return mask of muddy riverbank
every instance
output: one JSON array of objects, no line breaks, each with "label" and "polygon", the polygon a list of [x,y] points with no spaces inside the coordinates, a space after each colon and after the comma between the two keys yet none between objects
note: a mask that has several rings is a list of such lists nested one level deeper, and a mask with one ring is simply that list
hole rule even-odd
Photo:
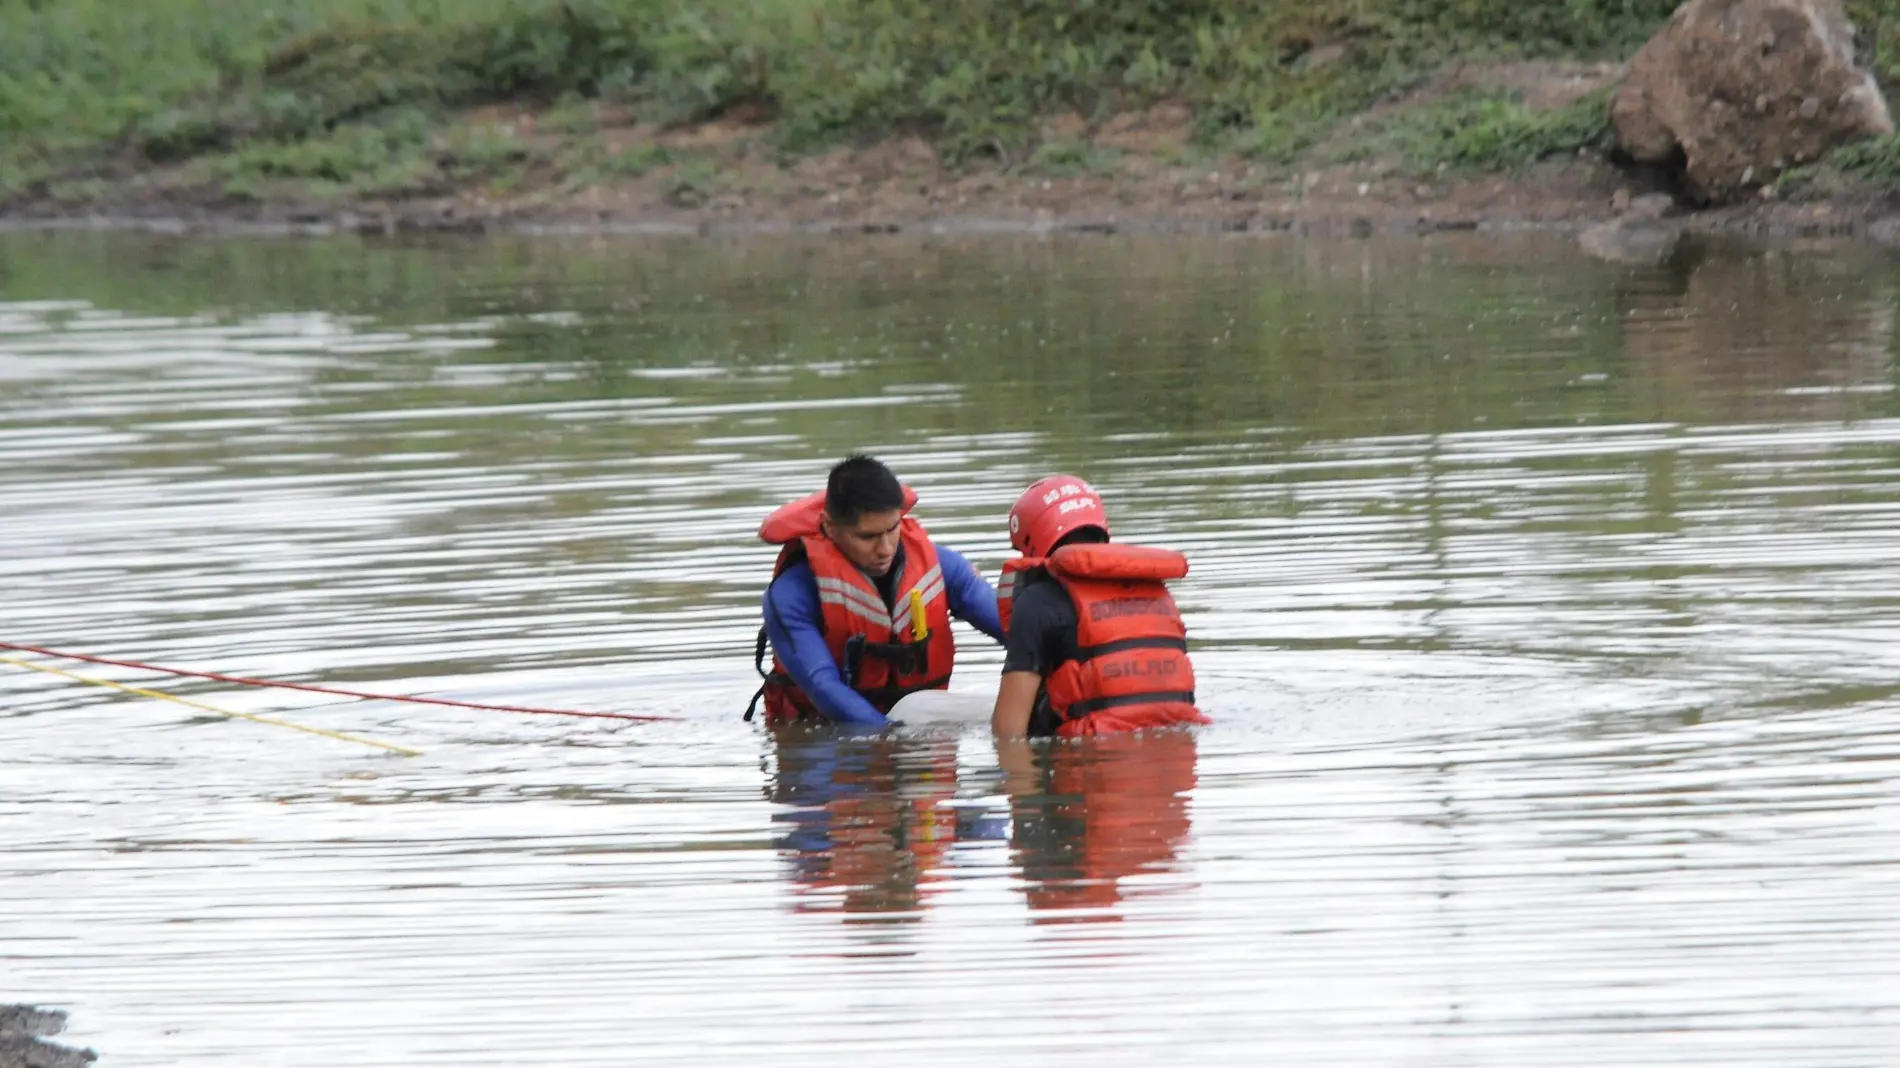
[{"label": "muddy riverbank", "polygon": [[66,1017],[64,1013],[20,1005],[0,1005],[0,1068],[81,1068],[96,1061],[96,1054],[92,1050],[70,1048],[46,1040],[64,1029]]},{"label": "muddy riverbank", "polygon": [[[1338,127],[1291,158],[1273,162],[1199,144],[1188,109],[1164,104],[1103,119],[1057,116],[1041,124],[1038,151],[1027,157],[951,162],[921,136],[897,136],[792,159],[774,152],[772,119],[742,111],[704,122],[655,127],[605,105],[580,117],[526,104],[477,108],[460,121],[502,160],[487,178],[378,193],[347,185],[280,178],[236,191],[192,163],[129,166],[84,183],[46,183],[0,204],[0,228],[98,227],[193,231],[519,232],[542,231],[686,235],[935,232],[1288,232],[1335,236],[1452,231],[1582,230],[1619,217],[1632,202],[1672,193],[1668,176],[1618,163],[1604,140],[1514,166],[1457,167],[1418,149],[1419,130],[1446,126],[1471,93],[1507,94],[1534,115],[1553,115],[1599,98],[1620,74],[1615,64],[1549,61],[1461,65]],[[1900,195],[1870,176],[1820,167],[1793,173],[1746,203],[1703,211],[1683,202],[1669,213],[1688,232],[1771,237],[1846,237],[1900,244]]]},{"label": "muddy riverbank", "polygon": [[[491,197],[474,194],[407,200],[282,201],[241,203],[179,195],[128,198],[80,206],[46,202],[20,204],[0,218],[0,229],[101,228],[188,232],[441,233],[542,232],[700,236],[814,233],[1292,233],[1332,236],[1462,231],[1581,230],[1618,218],[1629,201],[1657,193],[1655,179],[1593,156],[1541,164],[1517,174],[1418,179],[1381,176],[1350,167],[1318,171],[1292,178],[1262,177],[1241,165],[1174,169],[1139,179],[1044,179],[991,171],[955,177],[894,176],[848,181],[800,196],[756,191],[697,202],[680,200],[664,189],[628,187],[607,195]],[[1705,210],[1680,205],[1671,215],[1687,232],[1772,238],[1839,237],[1900,246],[1900,195],[1871,185]]]}]

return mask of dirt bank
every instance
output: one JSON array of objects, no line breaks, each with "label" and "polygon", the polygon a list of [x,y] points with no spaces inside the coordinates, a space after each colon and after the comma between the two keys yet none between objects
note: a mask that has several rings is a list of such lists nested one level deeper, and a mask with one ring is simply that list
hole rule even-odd
[{"label": "dirt bank", "polygon": [[[1656,178],[1622,169],[1597,153],[1541,163],[1509,174],[1396,176],[1358,165],[1323,168],[1295,176],[1269,174],[1241,160],[1208,160],[1191,166],[1159,165],[1110,176],[1042,177],[989,168],[951,175],[932,168],[892,168],[888,160],[907,151],[901,142],[827,161],[822,178],[809,181],[774,173],[747,182],[744,170],[728,171],[733,190],[705,197],[683,197],[662,179],[570,193],[551,188],[511,196],[472,191],[432,198],[235,201],[177,190],[72,204],[48,199],[23,203],[0,215],[0,228],[128,228],[170,231],[427,232],[589,232],[607,234],[696,235],[813,233],[988,232],[1210,233],[1275,232],[1341,236],[1448,231],[1579,230],[1616,217],[1627,200],[1657,191]],[[1877,187],[1850,187],[1705,211],[1684,210],[1676,217],[1688,231],[1774,237],[1846,237],[1900,245],[1900,194]]]},{"label": "dirt bank", "polygon": [[41,1010],[22,1005],[0,1005],[0,1068],[82,1068],[96,1060],[96,1055],[90,1050],[76,1050],[45,1041],[46,1037],[59,1033],[64,1028],[65,1016],[60,1012]]},{"label": "dirt bank", "polygon": [[[1574,231],[1614,218],[1634,199],[1668,189],[1665,177],[1617,166],[1600,143],[1504,170],[1421,163],[1408,138],[1464,92],[1506,92],[1532,108],[1555,113],[1606,89],[1620,72],[1609,64],[1521,62],[1456,67],[1410,93],[1348,121],[1291,159],[1272,164],[1197,147],[1186,108],[1163,105],[1094,122],[1067,115],[1044,124],[1041,149],[1031,158],[949,168],[922,138],[905,137],[788,161],[772,153],[770,118],[738,112],[710,122],[654,129],[600,107],[579,127],[573,117],[524,107],[490,107],[464,116],[464,123],[507,149],[508,168],[480,182],[391,198],[312,190],[308,183],[284,181],[236,197],[187,166],[132,170],[76,190],[52,185],[0,211],[0,227],[109,226],[173,230],[438,231],[549,231],[666,234],[965,232],[1286,232],[1339,235],[1537,228]],[[1746,205],[1678,215],[1687,231],[1787,237],[1843,236],[1900,244],[1900,196],[1880,186],[1824,171],[1796,177]],[[576,168],[580,158],[621,161],[616,167]]]}]

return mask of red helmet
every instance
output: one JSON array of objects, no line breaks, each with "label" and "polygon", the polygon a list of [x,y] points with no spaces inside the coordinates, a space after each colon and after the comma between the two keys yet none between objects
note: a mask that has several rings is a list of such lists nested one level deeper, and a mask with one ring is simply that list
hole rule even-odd
[{"label": "red helmet", "polygon": [[1026,557],[1046,556],[1063,535],[1077,528],[1094,527],[1108,534],[1108,519],[1099,494],[1088,482],[1071,475],[1053,475],[1035,482],[1022,495],[1009,512],[1009,527],[1012,546]]}]

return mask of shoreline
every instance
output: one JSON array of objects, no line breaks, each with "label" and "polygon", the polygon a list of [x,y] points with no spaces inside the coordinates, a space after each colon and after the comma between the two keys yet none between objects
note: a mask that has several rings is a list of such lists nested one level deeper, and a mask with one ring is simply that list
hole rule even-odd
[{"label": "shoreline", "polygon": [[97,1060],[97,1054],[89,1049],[74,1049],[45,1040],[64,1029],[66,1017],[63,1012],[40,1009],[25,1005],[0,1004],[0,1068],[84,1068]]},{"label": "shoreline", "polygon": [[[1594,108],[1622,75],[1621,65],[1546,60],[1451,63],[1406,91],[1334,123],[1302,150],[1283,157],[1250,153],[1197,140],[1194,115],[1180,103],[1162,103],[1088,120],[1071,112],[1046,116],[1037,124],[1038,151],[1015,159],[952,163],[940,146],[919,135],[898,133],[810,154],[784,156],[774,146],[779,123],[757,108],[671,125],[646,122],[607,104],[567,111],[531,102],[493,104],[458,112],[419,163],[432,176],[383,188],[354,170],[327,178],[281,174],[235,183],[204,159],[156,163],[119,157],[90,179],[45,182],[0,199],[0,230],[135,230],[179,234],[521,234],[677,237],[1128,234],[1135,235],[1288,234],[1338,238],[1445,233],[1578,233],[1607,225],[1727,238],[1855,240],[1900,247],[1900,188],[1869,174],[1822,164],[1788,173],[1744,202],[1699,210],[1674,197],[1674,176],[1613,159],[1607,128],[1579,141],[1548,137],[1514,162],[1462,163],[1449,146],[1413,144],[1421,129],[1447,136],[1470,118],[1458,110],[1474,91],[1519,101],[1511,129]],[[488,170],[456,176],[445,171],[463,141],[487,146]]]},{"label": "shoreline", "polygon": [[[0,213],[0,232],[126,231],[195,236],[498,235],[690,238],[913,235],[986,236],[1126,235],[1133,236],[1288,235],[1327,238],[1542,232],[1573,235],[1627,218],[1632,199],[1658,200],[1653,181],[1597,158],[1540,165],[1523,174],[1468,176],[1434,184],[1355,174],[1221,187],[1218,163],[1154,188],[1129,189],[1126,183],[1062,181],[995,173],[960,179],[983,187],[952,207],[928,192],[892,193],[887,184],[834,188],[820,197],[749,197],[696,206],[673,205],[649,190],[623,190],[611,200],[533,196],[502,200],[466,195],[425,200],[229,204],[174,197],[95,205],[25,204]],[[1900,192],[1866,188],[1795,199],[1768,199],[1704,210],[1670,207],[1659,221],[1688,235],[1765,240],[1831,239],[1900,248]]]}]

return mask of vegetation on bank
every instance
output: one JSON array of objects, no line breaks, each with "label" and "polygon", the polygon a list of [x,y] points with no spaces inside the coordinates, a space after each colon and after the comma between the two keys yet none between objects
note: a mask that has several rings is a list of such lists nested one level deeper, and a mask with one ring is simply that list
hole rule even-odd
[{"label": "vegetation on bank", "polygon": [[[310,0],[250,5],[213,0],[0,0],[0,196],[102,201],[157,180],[222,196],[262,198],[278,194],[394,197],[558,183],[573,189],[665,168],[685,185],[713,183],[716,167],[688,150],[602,137],[605,128],[656,130],[725,118],[757,125],[756,149],[780,160],[900,133],[925,136],[949,164],[1069,171],[1113,168],[1085,136],[1051,137],[1049,120],[1066,115],[1088,125],[1162,102],[1186,108],[1196,149],[1279,167],[1377,154],[1416,168],[1508,169],[1601,141],[1606,127],[1605,94],[1542,112],[1505,89],[1466,89],[1363,122],[1341,148],[1340,123],[1423,83],[1456,58],[1627,58],[1673,11],[1675,0],[976,0]],[[1883,77],[1900,76],[1900,0],[1860,0],[1852,5]],[[533,109],[536,137],[482,115],[495,104]],[[1853,156],[1871,170],[1899,170],[1900,151],[1877,147]]]}]

